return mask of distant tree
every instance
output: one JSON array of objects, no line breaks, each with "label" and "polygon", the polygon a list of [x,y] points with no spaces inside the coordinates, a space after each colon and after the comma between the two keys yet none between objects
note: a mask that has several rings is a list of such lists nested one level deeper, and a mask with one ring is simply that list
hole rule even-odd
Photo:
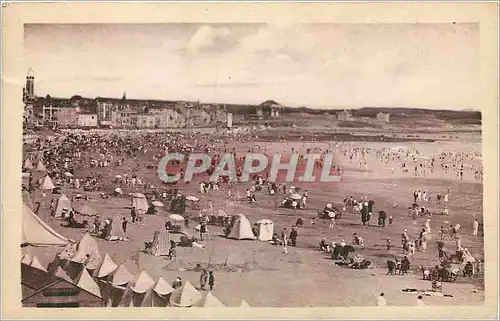
[{"label": "distant tree", "polygon": [[51,97],[48,93],[45,98],[48,102],[49,101],[51,100]]}]

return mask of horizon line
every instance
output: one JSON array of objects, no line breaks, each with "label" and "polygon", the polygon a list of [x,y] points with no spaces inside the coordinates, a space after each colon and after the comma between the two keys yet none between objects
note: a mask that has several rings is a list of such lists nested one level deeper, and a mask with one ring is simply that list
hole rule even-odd
[{"label": "horizon line", "polygon": [[[313,105],[314,107],[303,105],[284,105],[273,99],[269,99],[265,100],[261,103],[233,103],[196,100],[170,99],[150,98],[133,98],[127,97],[126,100],[142,100],[146,101],[151,100],[169,102],[198,102],[201,104],[232,105],[251,106],[258,106],[267,101],[273,101],[286,108],[304,108],[322,110],[357,110],[365,108],[380,109],[416,109],[421,110],[444,111],[473,112],[482,112],[481,109],[468,108],[454,109],[448,109],[444,107],[440,108],[434,108],[419,106],[421,107],[407,106],[369,106],[337,106],[329,107],[317,105]],[[69,97],[53,96],[48,94],[44,96],[34,96],[37,98],[46,98],[47,95],[53,98],[70,100],[73,96],[79,96],[85,99],[89,99],[96,100],[97,98],[101,98],[121,100],[121,97],[109,97],[98,95],[93,98],[78,94],[74,94]]]}]

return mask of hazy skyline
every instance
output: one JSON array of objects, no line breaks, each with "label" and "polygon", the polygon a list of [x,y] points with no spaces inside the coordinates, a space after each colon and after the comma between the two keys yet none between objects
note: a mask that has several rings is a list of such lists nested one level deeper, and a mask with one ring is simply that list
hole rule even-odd
[{"label": "hazy skyline", "polygon": [[258,24],[69,24],[25,25],[25,65],[34,70],[36,95],[68,96],[77,94],[88,97],[120,97],[124,91],[129,99],[199,100],[205,102],[258,104],[266,100],[271,99],[288,106],[305,106],[315,108],[406,107],[441,109],[481,109],[477,105],[480,89],[479,25],[472,24],[304,24],[282,25]]}]

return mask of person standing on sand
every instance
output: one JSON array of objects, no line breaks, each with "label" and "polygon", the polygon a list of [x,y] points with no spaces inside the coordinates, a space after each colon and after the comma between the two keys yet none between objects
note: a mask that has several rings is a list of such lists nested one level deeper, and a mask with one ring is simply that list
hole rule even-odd
[{"label": "person standing on sand", "polygon": [[330,230],[332,228],[334,228],[335,224],[335,214],[332,214],[334,215],[330,218],[330,222],[329,226]]},{"label": "person standing on sand", "polygon": [[377,298],[377,306],[386,306],[387,304],[383,291]]},{"label": "person standing on sand", "polygon": [[132,222],[133,224],[136,220],[137,215],[135,207],[132,207],[131,212]]},{"label": "person standing on sand", "polygon": [[208,279],[209,289],[212,292],[214,288],[215,281],[215,277],[214,276],[213,271],[209,271]]},{"label": "person standing on sand", "polygon": [[205,290],[205,288],[208,278],[208,274],[206,269],[203,269],[200,276],[200,290]]},{"label": "person standing on sand", "polygon": [[475,236],[479,235],[478,234],[479,224],[478,219],[474,219],[473,224],[473,233],[471,233]]},{"label": "person standing on sand", "polygon": [[416,304],[417,306],[421,306],[425,305],[425,304],[423,300],[423,296],[421,295],[420,294],[417,298]]},{"label": "person standing on sand", "polygon": [[173,281],[172,288],[175,289],[182,287],[182,279],[179,277],[178,276],[174,282]]},{"label": "person standing on sand", "polygon": [[298,236],[298,233],[296,227],[294,226],[291,231],[290,234],[291,245],[294,247],[296,247],[296,240]]},{"label": "person standing on sand", "polygon": [[287,248],[288,239],[287,230],[285,227],[282,231],[281,236],[282,243],[283,247],[283,253],[288,253]]},{"label": "person standing on sand", "polygon": [[123,217],[122,224],[122,229],[125,237],[127,237],[127,226],[128,222],[125,217]]}]

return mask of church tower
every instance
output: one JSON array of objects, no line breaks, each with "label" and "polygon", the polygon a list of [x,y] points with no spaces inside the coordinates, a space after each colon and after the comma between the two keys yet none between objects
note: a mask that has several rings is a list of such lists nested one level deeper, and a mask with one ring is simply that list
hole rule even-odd
[{"label": "church tower", "polygon": [[30,68],[27,73],[25,87],[23,91],[25,100],[31,100],[35,99],[34,79],[33,70]]}]

